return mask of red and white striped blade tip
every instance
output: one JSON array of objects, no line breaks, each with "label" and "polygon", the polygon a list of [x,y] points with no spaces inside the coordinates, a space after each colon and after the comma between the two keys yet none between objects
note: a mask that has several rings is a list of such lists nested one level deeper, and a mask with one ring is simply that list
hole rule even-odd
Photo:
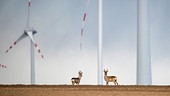
[{"label": "red and white striped blade tip", "polygon": [[16,41],[13,43],[14,44],[10,46],[9,49],[6,50],[6,53],[14,47],[12,46],[14,46],[18,43]]},{"label": "red and white striped blade tip", "polygon": [[41,51],[37,44],[35,43],[34,45],[38,52],[41,56],[42,59],[44,59],[44,57],[41,53]]}]

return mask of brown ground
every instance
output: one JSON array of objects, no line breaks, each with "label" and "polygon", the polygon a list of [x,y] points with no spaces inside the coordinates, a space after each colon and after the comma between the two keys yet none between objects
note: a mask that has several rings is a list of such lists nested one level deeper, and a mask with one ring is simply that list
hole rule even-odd
[{"label": "brown ground", "polygon": [[68,85],[0,85],[0,96],[170,96],[170,86],[138,86],[134,85],[122,86],[114,86],[96,85],[74,85],[76,86]]}]

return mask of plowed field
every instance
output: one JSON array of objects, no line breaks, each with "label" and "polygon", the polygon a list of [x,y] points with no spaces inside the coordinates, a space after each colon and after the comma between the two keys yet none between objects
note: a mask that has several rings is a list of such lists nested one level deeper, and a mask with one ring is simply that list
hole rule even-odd
[{"label": "plowed field", "polygon": [[95,85],[74,85],[76,86],[68,85],[0,85],[0,96],[170,96],[170,86],[138,86],[134,85],[122,86],[113,86]]}]

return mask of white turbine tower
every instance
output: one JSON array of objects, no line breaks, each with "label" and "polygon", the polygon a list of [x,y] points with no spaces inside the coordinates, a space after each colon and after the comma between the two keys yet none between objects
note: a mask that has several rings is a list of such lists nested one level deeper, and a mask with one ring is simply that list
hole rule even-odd
[{"label": "white turbine tower", "polygon": [[148,8],[149,4],[148,5],[149,1],[150,0],[139,0],[136,2],[138,2],[137,4],[138,8],[137,19],[138,17],[137,21],[138,19],[137,28],[137,85],[150,85],[152,83],[151,80],[151,69],[150,52],[150,44],[149,27],[149,21],[148,23],[149,16],[149,12]]},{"label": "white turbine tower", "polygon": [[103,24],[102,17],[103,19],[102,15],[103,13],[102,12],[103,4],[103,0],[99,0],[99,11],[98,16],[99,14],[98,19],[98,24],[99,22],[98,27],[98,85],[102,85],[103,83],[103,47],[102,49],[103,43],[103,27],[102,22]]},{"label": "white turbine tower", "polygon": [[40,54],[42,58],[44,58],[43,55],[42,55],[40,50],[34,40],[33,35],[37,33],[37,31],[30,27],[29,26],[30,12],[31,0],[29,0],[28,3],[28,11],[27,22],[26,29],[25,29],[23,34],[13,43],[14,44],[10,46],[8,50],[6,50],[6,54],[9,50],[11,50],[13,46],[14,46],[20,41],[28,36],[30,38],[31,44],[31,84],[35,84],[35,67],[34,52],[34,45],[35,47]]}]

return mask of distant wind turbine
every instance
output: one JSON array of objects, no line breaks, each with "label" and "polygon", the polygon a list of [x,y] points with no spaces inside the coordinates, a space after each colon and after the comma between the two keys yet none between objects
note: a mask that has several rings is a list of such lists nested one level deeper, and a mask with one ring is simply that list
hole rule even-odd
[{"label": "distant wind turbine", "polygon": [[41,58],[45,59],[44,58],[44,56],[42,55],[40,50],[34,40],[33,35],[37,33],[37,31],[30,27],[29,26],[30,12],[31,0],[29,0],[28,3],[28,9],[27,22],[26,29],[25,29],[23,34],[13,43],[14,44],[10,46],[8,50],[6,50],[6,53],[14,47],[12,46],[15,46],[18,42],[27,37],[31,38],[30,39],[31,45],[31,84],[35,84],[35,61],[34,58],[35,60],[34,55],[34,45],[37,50],[39,54],[40,53]]},{"label": "distant wind turbine", "polygon": [[[98,13],[99,11],[98,16],[98,78],[97,76],[98,80],[98,85],[102,85],[103,83],[103,47],[102,49],[103,43],[103,32],[102,17],[103,19],[102,14],[103,14],[102,12],[103,8],[102,10],[103,3],[103,0],[98,0],[99,2],[99,8]],[[89,0],[87,0],[87,2],[86,9],[84,13],[82,27],[81,32],[81,36],[80,51],[82,48],[82,42],[84,28],[83,30],[84,27],[84,25],[86,18],[86,12],[89,4]]]}]

